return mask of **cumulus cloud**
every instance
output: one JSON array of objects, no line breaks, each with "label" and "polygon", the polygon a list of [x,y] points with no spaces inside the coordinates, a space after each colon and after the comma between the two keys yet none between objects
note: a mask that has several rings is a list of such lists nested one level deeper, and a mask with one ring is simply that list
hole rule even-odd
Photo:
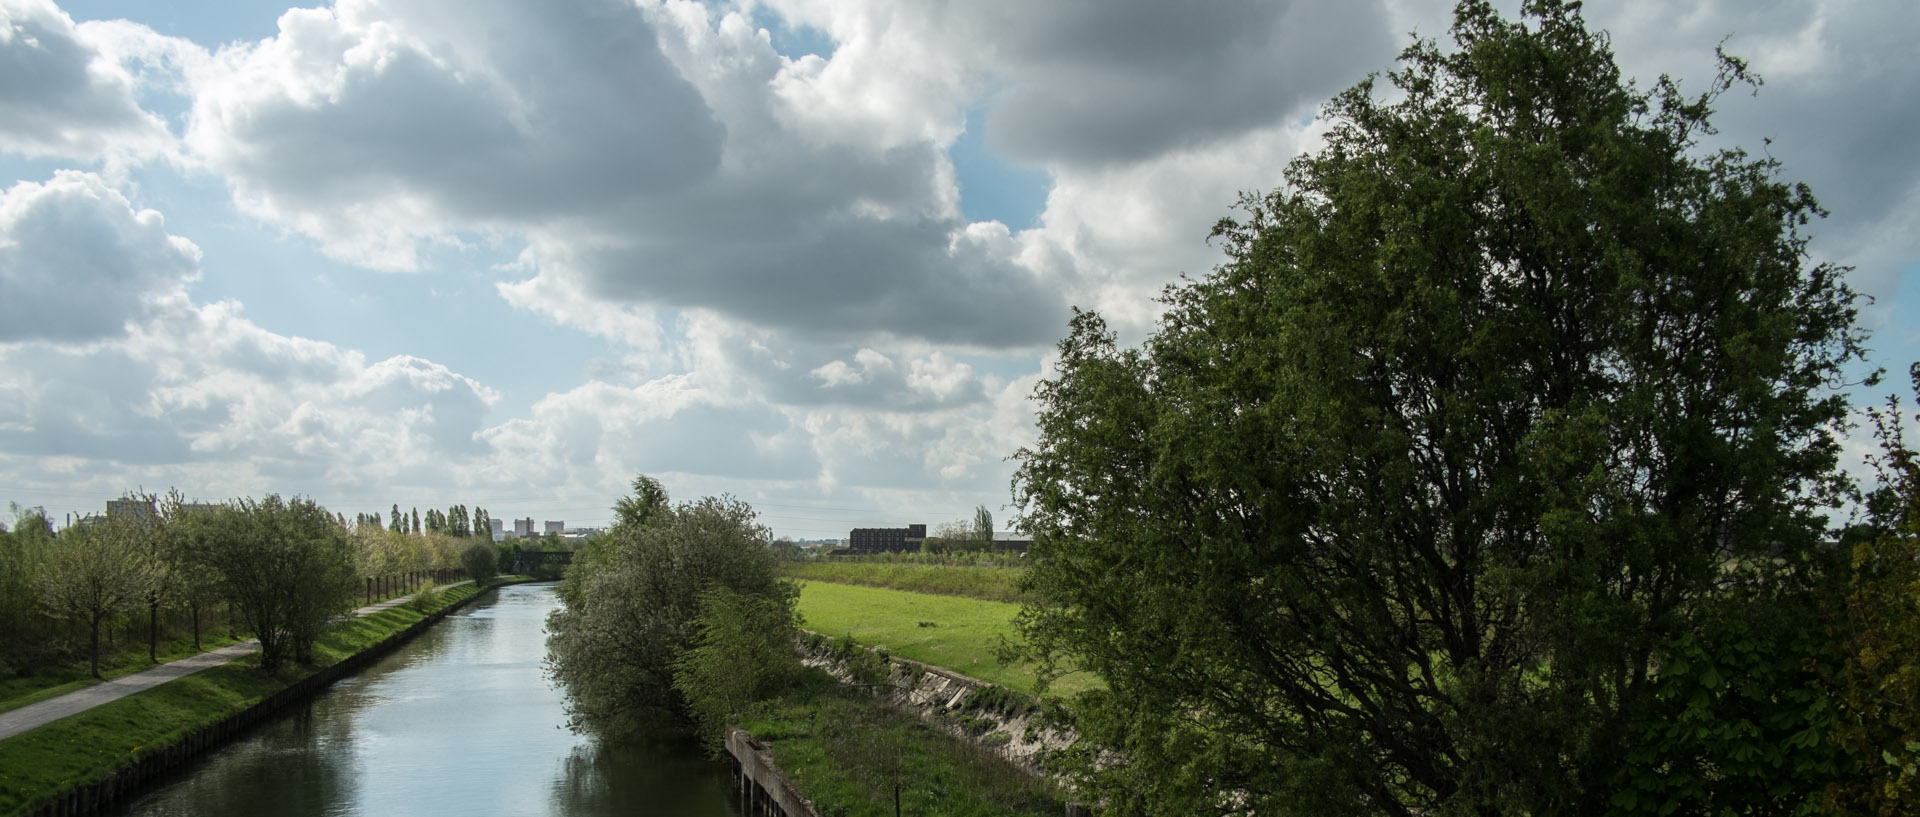
[{"label": "cumulus cloud", "polygon": [[535,478],[588,486],[624,485],[635,473],[671,472],[762,480],[811,479],[818,469],[805,434],[779,412],[763,404],[705,389],[686,376],[673,374],[630,388],[595,382],[541,399],[526,418],[515,418],[483,432],[482,438],[498,452],[490,467],[518,471],[514,478]]},{"label": "cumulus cloud", "polygon": [[160,213],[141,209],[92,174],[63,171],[47,183],[21,183],[0,197],[0,279],[9,295],[0,305],[0,451],[10,461],[45,459],[161,466],[226,463],[252,472],[369,482],[409,469],[479,456],[485,449],[476,437],[498,393],[439,364],[405,355],[369,363],[358,351],[269,331],[244,318],[234,302],[193,305],[182,286],[198,276],[199,251],[186,239],[167,234]]},{"label": "cumulus cloud", "polygon": [[745,15],[687,3],[542,4],[351,0],[328,9],[291,11],[274,39],[223,51],[195,76],[196,98],[186,140],[195,155],[227,177],[244,209],[318,239],[332,255],[379,269],[418,269],[421,244],[471,231],[504,231],[526,238],[536,275],[513,285],[513,294],[548,299],[545,315],[577,315],[591,332],[631,334],[637,315],[570,308],[581,296],[644,308],[705,309],[798,333],[858,337],[885,334],[999,348],[1044,342],[1064,308],[1059,293],[1017,262],[1007,236],[973,231],[961,220],[945,146],[961,124],[959,102],[929,106],[918,94],[896,94],[919,112],[902,112],[884,99],[862,108],[861,116],[919,121],[916,126],[887,127],[844,120],[828,128],[816,114],[833,106],[796,105],[794,76],[809,69],[779,56]]},{"label": "cumulus cloud", "polygon": [[82,342],[124,335],[126,323],[147,316],[158,300],[178,292],[184,283],[197,277],[201,250],[185,238],[168,234],[160,212],[134,208],[128,200],[94,174],[63,170],[46,183],[21,182],[0,194],[0,286],[0,343],[39,340]]},{"label": "cumulus cloud", "polygon": [[173,140],[161,119],[141,109],[134,98],[135,79],[119,61],[102,54],[96,43],[50,0],[0,0],[0,150],[28,156],[94,160],[112,157],[135,157],[162,152]]},{"label": "cumulus cloud", "polygon": [[186,140],[196,155],[229,178],[246,207],[321,239],[334,254],[381,269],[416,268],[416,243],[444,232],[533,222],[595,212],[625,199],[685,187],[710,173],[718,159],[719,127],[695,91],[664,61],[652,27],[632,6],[610,0],[563,4],[347,0],[326,8],[289,10],[274,39],[222,50],[195,79],[195,101]]}]

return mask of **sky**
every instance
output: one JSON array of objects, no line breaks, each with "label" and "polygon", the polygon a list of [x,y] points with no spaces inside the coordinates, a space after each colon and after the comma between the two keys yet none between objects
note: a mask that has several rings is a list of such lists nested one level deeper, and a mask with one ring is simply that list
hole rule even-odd
[{"label": "sky", "polygon": [[[1154,331],[1160,289],[1222,260],[1207,233],[1244,192],[1274,189],[1288,160],[1320,145],[1320,103],[1371,73],[1386,72],[1413,35],[1444,40],[1452,5],[1428,0],[1113,1],[687,0],[343,0],[313,9],[228,0],[0,0],[0,501],[78,514],[133,489],[206,499],[298,493],[345,514],[467,504],[507,517],[601,525],[636,474],[655,475],[677,500],[725,492],[753,504],[777,536],[843,538],[851,527],[958,521],[984,505],[1008,528],[1014,453],[1034,437],[1032,394],[1075,307],[1099,311],[1131,343]],[[1814,258],[1853,266],[1874,366],[1895,376],[1856,401],[1884,399],[1920,351],[1920,61],[1912,59],[1920,6],[1905,0],[1602,0],[1586,12],[1642,87],[1666,73],[1698,92],[1714,77],[1716,44],[1748,60],[1765,86],[1720,97],[1715,142],[1774,155],[1832,214],[1812,227]]]}]

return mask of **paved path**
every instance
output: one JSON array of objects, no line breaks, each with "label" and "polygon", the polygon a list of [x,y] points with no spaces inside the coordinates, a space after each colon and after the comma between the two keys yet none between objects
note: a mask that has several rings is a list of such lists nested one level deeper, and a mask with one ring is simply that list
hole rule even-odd
[{"label": "paved path", "polygon": [[[260,650],[257,640],[248,640],[157,666],[151,669],[127,675],[16,709],[0,713],[0,741],[48,723],[206,669],[224,664]],[[352,616],[360,617],[401,605],[411,600],[410,594],[353,610]],[[471,583],[464,581],[439,587],[441,591]]]}]

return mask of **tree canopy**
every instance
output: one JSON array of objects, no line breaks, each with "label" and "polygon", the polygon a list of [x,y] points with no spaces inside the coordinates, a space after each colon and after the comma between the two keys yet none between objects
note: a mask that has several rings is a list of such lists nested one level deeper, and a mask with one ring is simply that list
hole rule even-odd
[{"label": "tree canopy", "polygon": [[687,723],[689,713],[685,698],[675,687],[675,671],[707,625],[695,620],[708,593],[723,592],[741,603],[785,610],[788,622],[799,591],[791,582],[777,577],[767,529],[760,525],[752,508],[739,500],[709,497],[672,506],[659,482],[643,476],[634,481],[634,493],[616,503],[614,525],[577,554],[560,592],[564,605],[549,616],[548,671],[567,690],[570,721],[575,728],[606,734],[630,733],[648,727]]},{"label": "tree canopy", "polygon": [[1228,260],[1206,277],[1169,288],[1161,328],[1140,349],[1122,348],[1097,314],[1076,313],[1054,377],[1038,385],[1039,439],[1020,453],[1014,496],[1035,548],[1022,634],[1055,671],[1094,670],[1109,687],[1082,700],[1080,725],[1092,748],[1077,771],[1115,815],[1233,810],[1266,814],[1535,814],[1792,812],[1837,766],[1818,736],[1827,720],[1807,658],[1821,659],[1817,595],[1844,572],[1819,515],[1843,490],[1834,440],[1845,413],[1840,368],[1861,351],[1845,270],[1807,260],[1805,225],[1823,213],[1807,187],[1782,181],[1775,160],[1701,146],[1716,95],[1749,78],[1741,61],[1724,55],[1719,80],[1693,97],[1664,77],[1646,89],[1622,78],[1604,33],[1588,30],[1575,2],[1532,0],[1512,22],[1481,0],[1457,6],[1451,50],[1423,40],[1407,48],[1383,98],[1368,79],[1328,102],[1326,147],[1291,163],[1279,190],[1249,197],[1214,229]]}]

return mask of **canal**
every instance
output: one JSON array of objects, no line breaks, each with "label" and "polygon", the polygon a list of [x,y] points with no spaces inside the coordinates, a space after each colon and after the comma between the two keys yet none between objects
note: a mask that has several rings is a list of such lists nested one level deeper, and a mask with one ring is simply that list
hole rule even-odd
[{"label": "canal", "polygon": [[687,744],[608,745],[566,730],[562,696],[543,676],[546,615],[559,604],[552,585],[505,586],[448,617],[383,660],[200,761],[192,771],[108,813],[119,815],[328,815],[446,814],[473,817],[488,815],[733,815],[727,765],[706,760],[698,748]]}]

